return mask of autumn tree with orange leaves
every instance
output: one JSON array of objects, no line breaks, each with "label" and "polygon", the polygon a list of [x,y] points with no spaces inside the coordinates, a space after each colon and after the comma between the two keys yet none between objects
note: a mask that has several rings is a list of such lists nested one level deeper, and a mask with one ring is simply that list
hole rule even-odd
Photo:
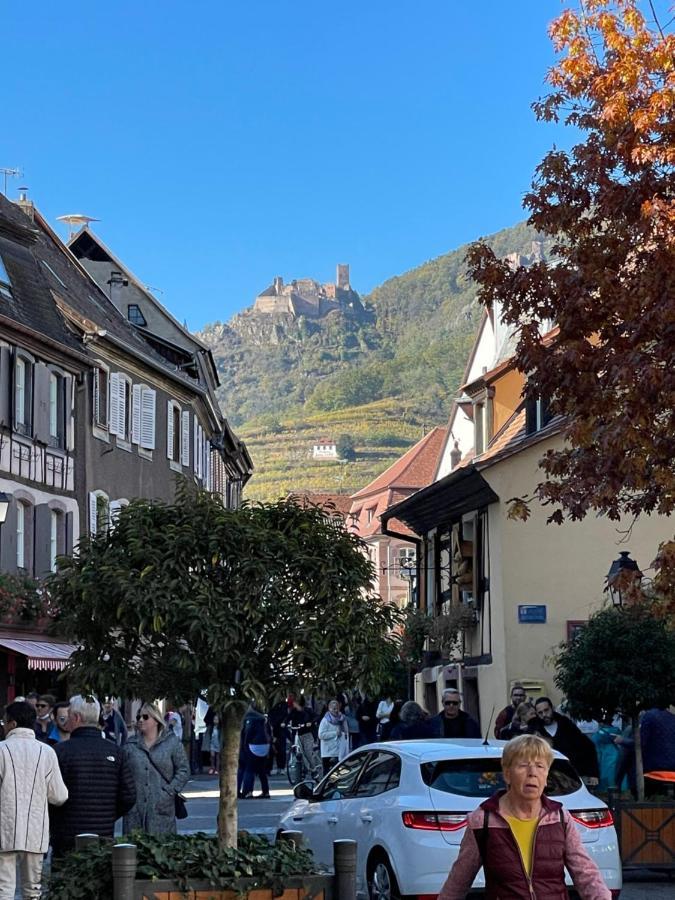
[{"label": "autumn tree with orange leaves", "polygon": [[[675,509],[675,42],[672,15],[659,19],[654,4],[625,0],[586,0],[564,11],[549,29],[559,60],[546,77],[552,91],[533,106],[540,121],[561,121],[581,131],[584,139],[569,151],[551,150],[539,165],[525,202],[531,225],[554,242],[551,260],[513,270],[483,243],[473,245],[468,255],[470,274],[480,285],[479,299],[487,305],[500,298],[506,321],[518,329],[517,365],[528,376],[526,395],[548,397],[554,412],[565,415],[565,447],[547,451],[539,463],[544,475],[532,498],[519,498],[512,511],[525,518],[533,498],[552,507],[549,521],[577,520],[595,509],[613,520],[648,513],[670,515]],[[675,613],[675,541],[659,547],[656,586]],[[539,322],[553,320],[560,330],[555,343],[541,343]]]}]

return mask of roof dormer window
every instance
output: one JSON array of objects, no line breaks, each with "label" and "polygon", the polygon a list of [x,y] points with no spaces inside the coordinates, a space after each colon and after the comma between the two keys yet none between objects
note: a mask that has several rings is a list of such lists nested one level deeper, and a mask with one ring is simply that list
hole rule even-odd
[{"label": "roof dormer window", "polygon": [[138,304],[128,304],[127,309],[127,317],[129,322],[134,325],[143,327],[147,326],[147,322]]},{"label": "roof dormer window", "polygon": [[0,295],[8,299],[12,298],[11,282],[1,255],[0,256]]}]

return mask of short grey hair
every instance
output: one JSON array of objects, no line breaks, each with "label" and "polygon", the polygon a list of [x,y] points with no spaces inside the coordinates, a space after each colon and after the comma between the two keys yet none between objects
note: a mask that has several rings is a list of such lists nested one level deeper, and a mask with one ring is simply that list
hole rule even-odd
[{"label": "short grey hair", "polygon": [[424,720],[426,717],[426,712],[419,704],[414,701],[407,701],[402,705],[399,715],[400,721],[406,724],[412,724],[416,722]]},{"label": "short grey hair", "polygon": [[457,696],[461,699],[462,696],[460,692],[457,688],[446,688],[442,694],[442,700],[444,700],[447,696],[452,694]]},{"label": "short grey hair", "polygon": [[69,700],[70,713],[79,715],[83,725],[98,725],[99,723],[101,708],[99,701],[92,695],[83,696],[81,695],[75,695]]}]

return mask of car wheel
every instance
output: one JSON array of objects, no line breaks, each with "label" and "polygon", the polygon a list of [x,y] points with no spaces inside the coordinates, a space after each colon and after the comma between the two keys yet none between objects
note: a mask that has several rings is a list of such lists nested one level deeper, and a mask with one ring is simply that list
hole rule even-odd
[{"label": "car wheel", "polygon": [[386,856],[382,855],[373,859],[369,866],[368,873],[368,883],[370,900],[402,900],[397,881],[389,861]]}]

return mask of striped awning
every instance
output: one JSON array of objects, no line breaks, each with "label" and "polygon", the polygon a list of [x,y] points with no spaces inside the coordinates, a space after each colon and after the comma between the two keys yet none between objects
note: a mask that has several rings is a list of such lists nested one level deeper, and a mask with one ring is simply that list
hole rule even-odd
[{"label": "striped awning", "polygon": [[28,669],[39,670],[63,670],[77,646],[71,644],[9,638],[2,636],[0,640],[0,646],[27,657]]}]

